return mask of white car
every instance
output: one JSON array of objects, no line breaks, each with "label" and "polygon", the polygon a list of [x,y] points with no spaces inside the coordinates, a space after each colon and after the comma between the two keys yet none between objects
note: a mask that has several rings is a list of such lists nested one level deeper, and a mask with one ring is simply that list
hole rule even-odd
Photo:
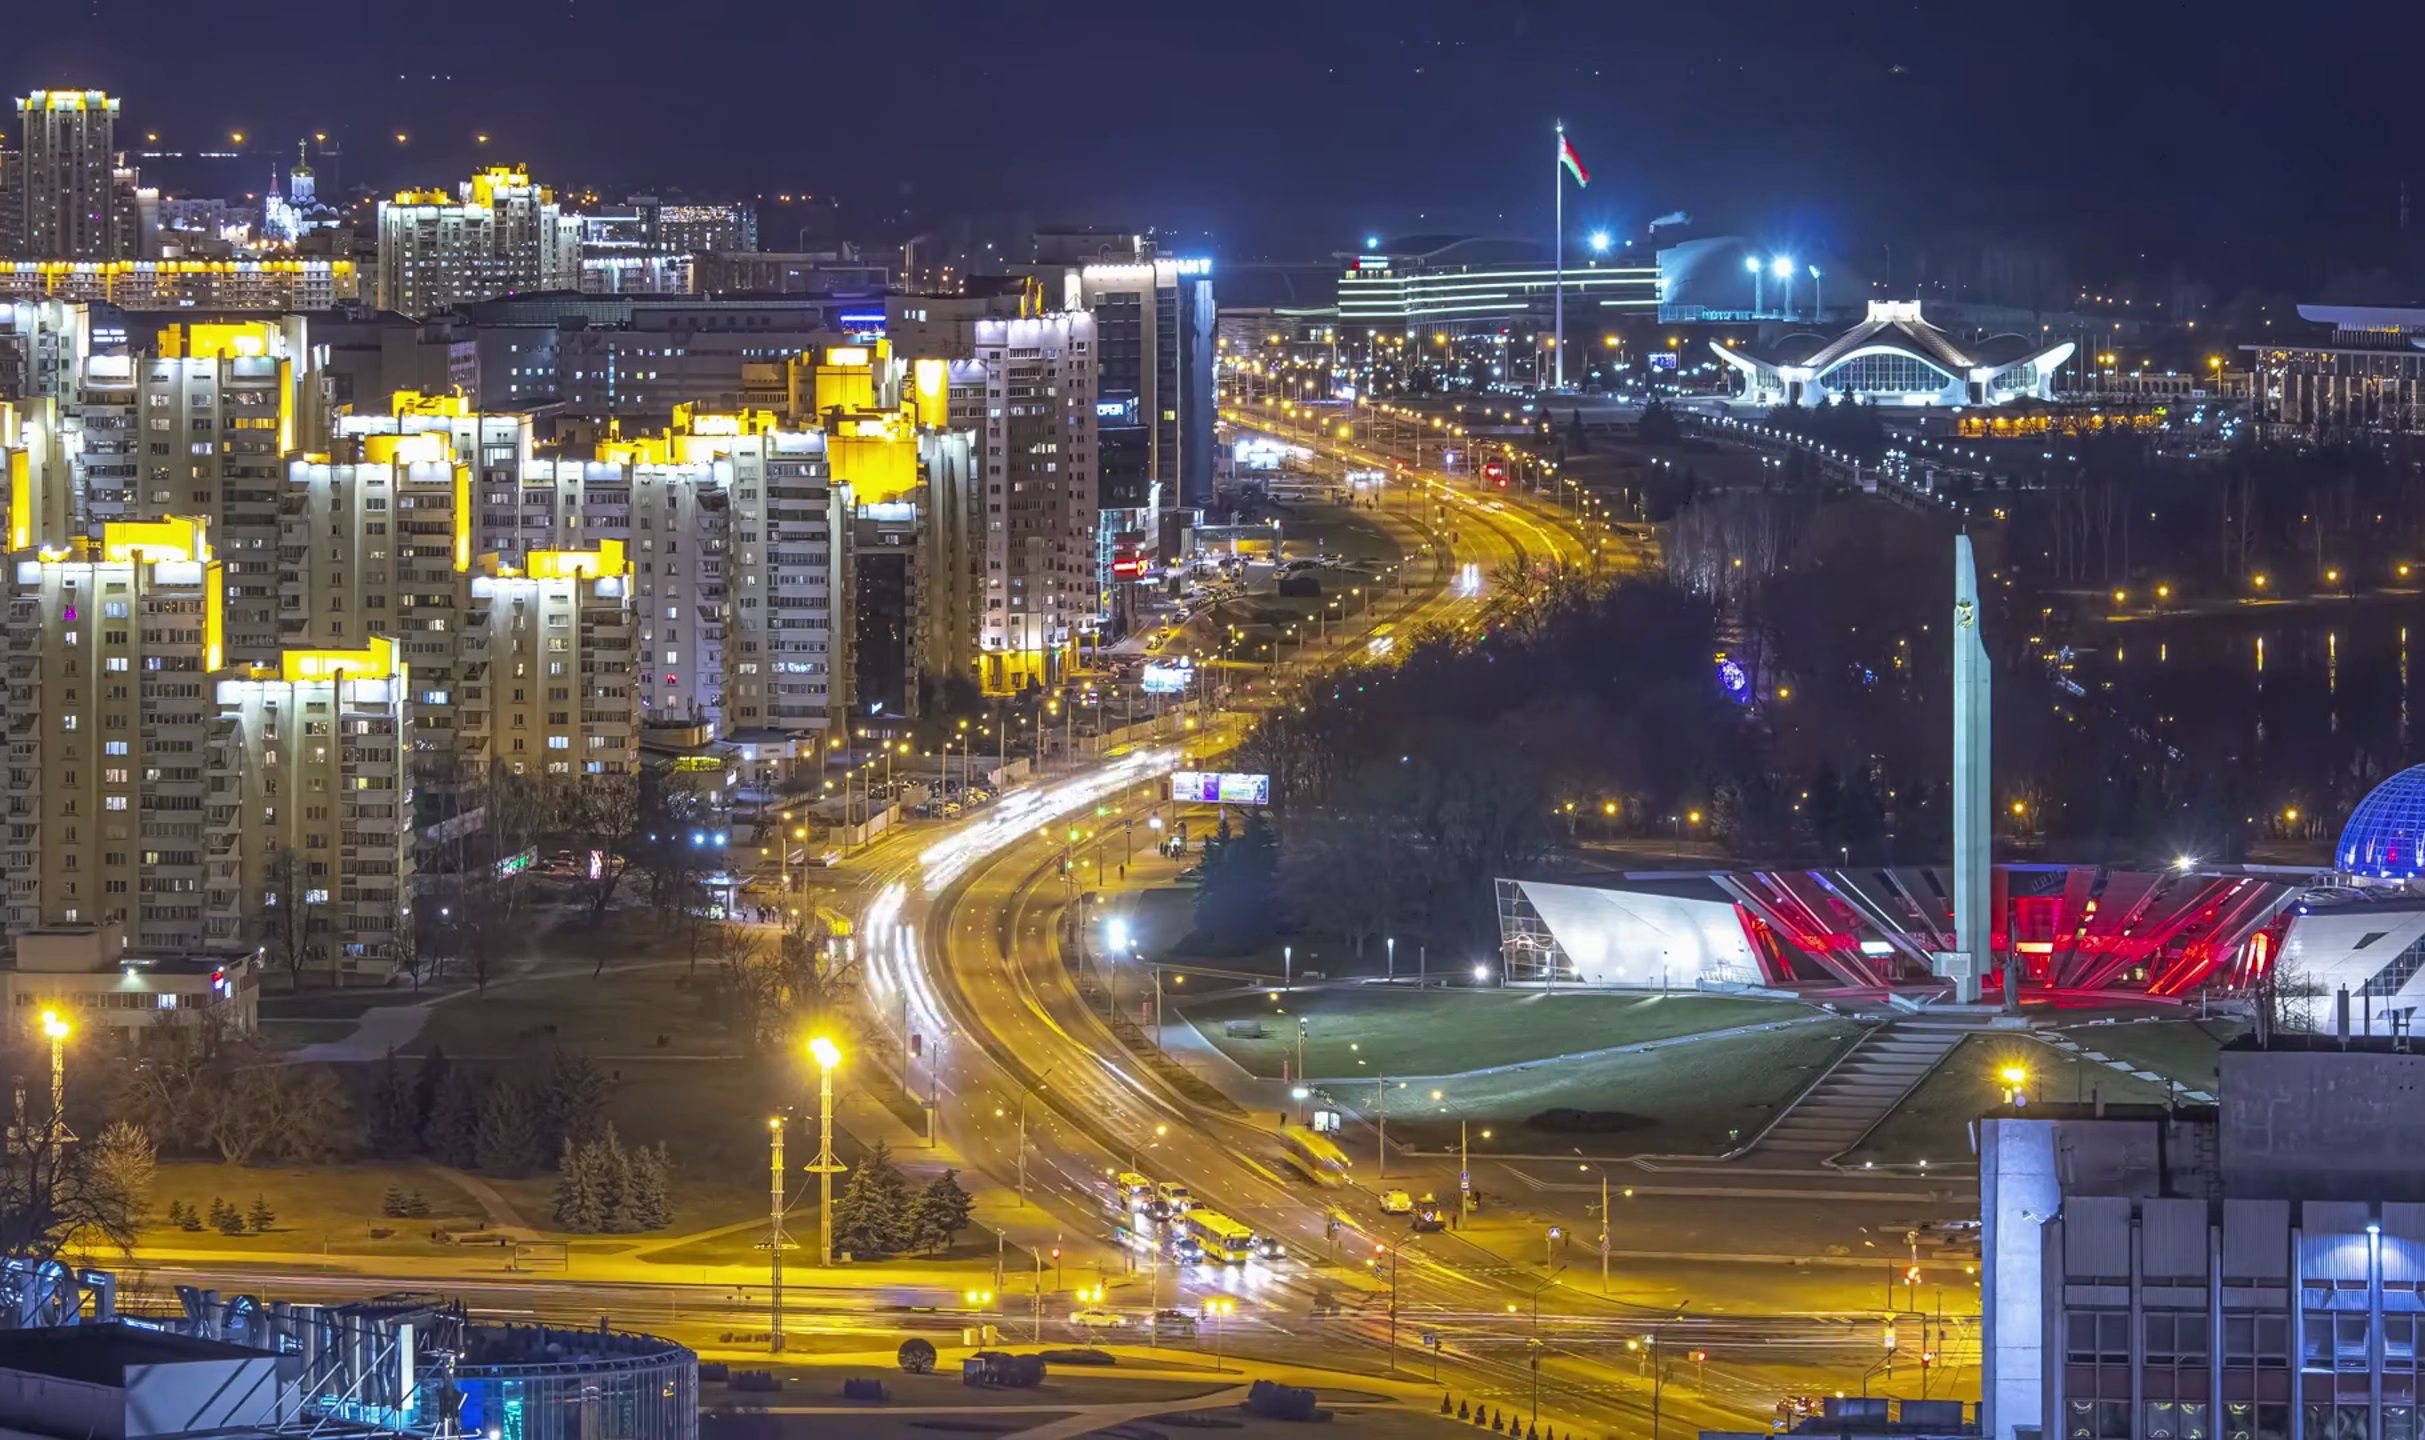
[{"label": "white car", "polygon": [[1119,1312],[1106,1309],[1091,1308],[1077,1311],[1070,1317],[1070,1322],[1074,1328],[1093,1331],[1121,1329],[1127,1327],[1130,1322],[1127,1316]]}]

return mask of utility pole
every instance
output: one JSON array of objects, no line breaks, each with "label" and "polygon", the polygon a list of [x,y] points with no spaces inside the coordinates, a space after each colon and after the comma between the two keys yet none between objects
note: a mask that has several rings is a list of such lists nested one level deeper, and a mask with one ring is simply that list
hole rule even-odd
[{"label": "utility pole", "polygon": [[770,1293],[771,1353],[780,1354],[784,1351],[783,1292],[783,1252],[785,1241],[783,1217],[785,1207],[784,1120],[780,1115],[769,1118],[770,1168]]},{"label": "utility pole", "polygon": [[1385,1178],[1386,1166],[1386,1119],[1385,1108],[1387,1079],[1383,1077],[1376,1081],[1375,1115],[1377,1128],[1376,1167],[1375,1173],[1376,1179]]}]

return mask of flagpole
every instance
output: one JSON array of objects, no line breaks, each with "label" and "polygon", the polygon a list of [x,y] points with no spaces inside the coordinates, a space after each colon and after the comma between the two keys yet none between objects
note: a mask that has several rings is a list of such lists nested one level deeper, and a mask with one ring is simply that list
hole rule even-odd
[{"label": "flagpole", "polygon": [[1558,147],[1553,157],[1553,173],[1555,228],[1555,287],[1553,333],[1553,389],[1563,389],[1563,337],[1563,172],[1565,148],[1562,119],[1557,124]]}]

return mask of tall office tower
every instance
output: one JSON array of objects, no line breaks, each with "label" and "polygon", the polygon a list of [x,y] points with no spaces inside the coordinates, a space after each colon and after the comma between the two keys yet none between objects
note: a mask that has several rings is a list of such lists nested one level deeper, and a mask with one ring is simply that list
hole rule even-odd
[{"label": "tall office tower", "polygon": [[211,714],[210,675],[220,668],[224,581],[201,518],[108,524],[97,541],[79,538],[10,554],[5,635],[8,762],[0,783],[0,813],[7,817],[0,869],[6,876],[5,926],[12,936],[40,926],[124,921],[132,945],[189,954],[204,949],[205,753]]},{"label": "tall office tower", "polygon": [[204,938],[208,949],[226,954],[264,947],[270,963],[348,983],[382,983],[396,968],[398,935],[410,924],[414,845],[407,670],[392,640],[374,638],[357,648],[283,650],[273,665],[231,667],[212,679],[213,710],[204,757],[208,778]]},{"label": "tall office tower", "polygon": [[[303,316],[281,320],[173,325],[162,332],[157,356],[132,361],[125,381],[95,360],[88,367],[87,399],[78,420],[88,434],[130,433],[132,456],[88,454],[83,493],[87,524],[194,514],[209,520],[211,540],[225,567],[228,656],[240,662],[272,663],[279,648],[279,519],[285,454],[327,449],[327,386]],[[95,468],[115,472],[108,484]]]},{"label": "tall office tower", "polygon": [[983,370],[984,418],[979,443],[983,466],[983,587],[978,629],[980,683],[992,694],[1059,682],[1080,635],[1094,626],[1096,612],[1094,548],[1097,514],[1095,321],[1089,313],[1065,312],[1020,319],[982,319],[975,325],[975,351]]},{"label": "tall office tower", "polygon": [[0,300],[0,401],[28,401],[46,398],[68,402],[78,399],[91,349],[91,327],[88,307],[81,303],[44,299],[28,300]]},{"label": "tall office tower", "polygon": [[499,764],[513,774],[568,781],[583,775],[635,773],[638,761],[638,719],[630,571],[621,542],[607,541],[587,550],[531,550],[518,567],[490,554],[479,557],[471,577],[459,701],[461,751],[469,762]]},{"label": "tall office tower", "polygon": [[579,288],[580,228],[578,217],[562,212],[553,195],[519,167],[491,167],[463,183],[454,197],[437,190],[405,191],[378,206],[376,298],[379,306],[417,317],[510,292]]},{"label": "tall office tower", "polygon": [[100,91],[35,91],[16,102],[21,134],[16,192],[19,204],[18,253],[31,260],[105,261],[138,258],[125,246],[127,230],[115,165],[114,128],[120,101]]},{"label": "tall office tower", "polygon": [[1150,240],[1140,240],[1133,259],[1085,263],[1066,270],[1060,299],[1066,308],[1091,311],[1097,323],[1102,502],[1105,509],[1140,509],[1156,505],[1201,507],[1211,503],[1215,311],[1209,260],[1157,258]]}]

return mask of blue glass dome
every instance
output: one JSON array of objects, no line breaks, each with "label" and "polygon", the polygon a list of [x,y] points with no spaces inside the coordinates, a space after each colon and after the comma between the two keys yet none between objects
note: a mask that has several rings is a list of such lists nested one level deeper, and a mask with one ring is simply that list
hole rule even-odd
[{"label": "blue glass dome", "polygon": [[2344,873],[2365,877],[2413,879],[2425,871],[2425,766],[2420,764],[2401,771],[2380,784],[2356,805],[2341,834],[2336,854],[2337,868]]}]

